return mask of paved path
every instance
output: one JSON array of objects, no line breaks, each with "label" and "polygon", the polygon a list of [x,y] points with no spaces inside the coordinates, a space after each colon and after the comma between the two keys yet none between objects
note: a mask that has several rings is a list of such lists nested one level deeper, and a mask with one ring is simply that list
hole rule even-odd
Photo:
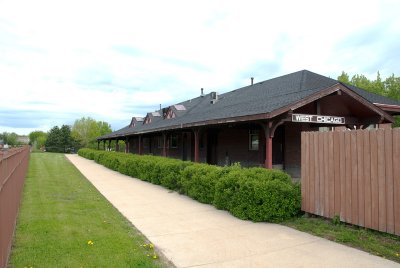
[{"label": "paved path", "polygon": [[398,264],[370,254],[279,225],[266,223],[254,223],[237,219],[226,212],[218,210],[209,205],[202,204],[187,197],[146,182],[126,176],[108,169],[91,161],[75,155],[65,155],[98,190],[171,261],[178,267],[305,267],[400,267]]}]

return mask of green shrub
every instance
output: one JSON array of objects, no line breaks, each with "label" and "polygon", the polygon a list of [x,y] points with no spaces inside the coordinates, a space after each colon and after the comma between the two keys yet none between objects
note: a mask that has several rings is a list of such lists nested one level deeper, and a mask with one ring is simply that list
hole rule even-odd
[{"label": "green shrub", "polygon": [[216,182],[218,181],[222,174],[222,168],[205,164],[193,164],[195,165],[188,166],[182,171],[181,182],[180,181],[181,188],[181,192],[203,203],[212,204],[214,199]]},{"label": "green shrub", "polygon": [[183,193],[203,203],[212,204],[219,209],[223,209],[228,211],[238,218],[255,221],[265,221],[274,222],[281,221],[295,215],[300,212],[301,196],[300,184],[294,184],[288,174],[278,170],[270,170],[262,168],[242,168],[238,165],[227,167],[221,167],[182,161],[176,159],[153,156],[143,156],[131,154],[101,151],[90,149],[79,149],[78,154],[83,157],[94,160],[98,163],[126,175],[166,187]]},{"label": "green shrub", "polygon": [[234,170],[228,173],[217,182],[214,203],[217,208],[227,210],[237,217],[243,219],[255,221],[266,221],[273,222],[280,221],[293,216],[297,214],[300,209],[300,203],[301,199],[296,185],[287,180],[288,175],[283,172],[275,170],[261,170],[257,168]]},{"label": "green shrub", "polygon": [[193,164],[192,162],[184,161],[173,159],[169,159],[169,161],[165,161],[161,162],[159,167],[160,173],[159,177],[160,179],[161,185],[170,189],[174,190],[181,191],[181,175],[183,170],[188,167],[192,166]]}]

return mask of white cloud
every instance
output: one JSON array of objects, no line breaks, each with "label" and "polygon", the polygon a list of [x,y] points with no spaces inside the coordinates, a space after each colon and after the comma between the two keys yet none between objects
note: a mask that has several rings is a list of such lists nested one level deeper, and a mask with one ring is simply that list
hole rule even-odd
[{"label": "white cloud", "polygon": [[[3,0],[0,4],[0,91],[8,100],[1,105],[0,112],[15,111],[29,111],[38,123],[34,127],[46,130],[56,124],[70,124],[79,117],[88,116],[111,123],[115,129],[129,123],[130,116],[143,114],[157,108],[160,103],[164,106],[198,96],[201,86],[208,92],[212,90],[225,91],[248,84],[248,77],[256,75],[256,81],[265,80],[274,76],[304,69],[335,77],[343,70],[353,73],[363,73],[373,76],[379,69],[383,75],[398,74],[400,55],[396,52],[399,44],[400,20],[397,14],[400,2],[392,0],[380,1],[376,0],[356,1],[341,0],[333,2],[315,1],[216,1],[206,0],[197,2],[173,0],[169,1],[102,1],[86,0],[52,1],[48,0],[28,1]],[[10,119],[0,126],[0,130],[13,128],[22,134],[25,130]]]}]

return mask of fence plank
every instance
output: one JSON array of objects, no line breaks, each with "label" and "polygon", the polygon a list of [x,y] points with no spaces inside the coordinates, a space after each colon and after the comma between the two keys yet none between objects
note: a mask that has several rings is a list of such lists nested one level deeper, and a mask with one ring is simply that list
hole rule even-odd
[{"label": "fence plank", "polygon": [[365,131],[364,133],[363,131],[364,154],[364,181],[365,199],[364,197],[365,203],[364,201],[365,207],[365,227],[370,228],[372,228],[372,218],[371,185],[371,160],[370,139],[370,133],[369,131]]},{"label": "fence plank", "polygon": [[335,181],[334,172],[334,149],[333,136],[333,132],[329,132],[327,133],[328,143],[328,168],[329,188],[329,212],[328,216],[332,219],[335,215],[334,210],[334,206],[335,202],[334,195],[335,186],[334,185]]},{"label": "fence plank", "polygon": [[320,194],[320,189],[319,191],[321,176],[319,160],[320,162],[320,152],[321,148],[319,146],[319,138],[318,133],[314,133],[315,142],[316,142],[314,149],[315,149],[315,158],[316,156],[315,162],[316,166],[315,167],[314,186],[315,199],[314,208],[316,212],[316,214],[321,215]]},{"label": "fence plank", "polygon": [[358,170],[357,165],[357,145],[356,132],[350,132],[351,140],[351,146],[350,144],[351,150],[351,222],[354,223],[358,223],[358,179],[357,174]]},{"label": "fence plank", "polygon": [[334,173],[334,215],[340,215],[340,191],[341,187],[340,180],[340,149],[339,132],[335,131],[334,133],[333,131],[333,148],[334,154],[333,152],[334,165],[333,169]]},{"label": "fence plank", "polygon": [[306,201],[306,197],[309,196],[306,192],[306,186],[308,178],[308,176],[306,176],[306,171],[308,166],[307,161],[305,158],[306,156],[306,150],[308,150],[307,138],[308,136],[306,132],[301,132],[301,194],[301,208],[303,211],[307,211]]},{"label": "fence plank", "polygon": [[358,195],[358,224],[359,226],[363,226],[365,225],[364,221],[365,221],[364,200],[365,194],[364,189],[365,191],[364,182],[364,165],[363,157],[364,153],[363,138],[363,132],[365,131],[359,130],[356,132],[357,146],[357,163],[358,169],[357,167]]},{"label": "fence plank", "polygon": [[385,150],[384,137],[384,130],[380,128],[377,132],[378,157],[378,198],[379,202],[378,206],[379,222],[379,230],[386,233],[386,197],[385,193],[386,191],[385,168],[385,153],[384,148]]},{"label": "fence plank", "polygon": [[310,161],[313,165],[310,170],[310,212],[316,213],[315,212],[315,198],[316,200],[315,191],[315,177],[316,177],[318,173],[317,166],[316,157],[318,154],[317,147],[318,143],[317,141],[317,137],[314,133],[310,133],[311,137],[310,142]]},{"label": "fence plank", "polygon": [[311,211],[311,202],[314,202],[314,200],[311,200],[311,190],[315,191],[313,190],[315,189],[311,189],[310,182],[311,178],[312,180],[311,173],[313,172],[311,172],[314,167],[314,163],[310,161],[310,155],[312,155],[311,148],[311,143],[313,142],[311,133],[308,133],[307,137],[308,136],[307,140],[308,146],[310,146],[306,152],[306,158],[308,162],[305,164],[308,166],[306,172],[307,170],[307,183],[306,188],[307,186],[307,191],[308,195],[307,202],[308,211]]},{"label": "fence plank", "polygon": [[324,208],[324,215],[325,217],[329,217],[329,172],[328,165],[329,161],[328,150],[329,150],[328,145],[328,132],[324,132],[321,136],[323,137],[323,157],[322,168],[323,166],[323,171],[324,177],[323,175],[324,187],[320,190],[323,194],[324,205],[323,210]]},{"label": "fence plank", "polygon": [[315,133],[317,138],[317,154],[316,152],[317,159],[317,163],[316,161],[317,167],[315,168],[319,171],[316,171],[315,178],[315,190],[317,201],[315,205],[316,213],[317,214],[323,216],[324,216],[324,171],[323,167],[324,162],[323,157],[323,136],[319,133]]},{"label": "fence plank", "polygon": [[345,166],[346,164],[345,171],[345,180],[346,186],[345,201],[346,199],[345,206],[346,206],[345,213],[345,221],[347,222],[351,222],[352,217],[351,216],[352,201],[351,194],[351,165],[351,134],[348,130],[346,133],[345,131]]},{"label": "fence plank", "polygon": [[378,188],[378,160],[377,135],[377,131],[375,130],[370,132],[371,160],[371,215],[372,223],[371,221],[372,226],[370,226],[374,229],[378,230],[379,228],[379,195],[377,190]]},{"label": "fence plank", "polygon": [[386,196],[386,214],[387,224],[386,228],[388,233],[394,233],[394,198],[393,194],[394,190],[393,177],[393,138],[392,131],[384,131],[385,137],[384,136],[385,143],[385,159],[386,189],[385,188]]},{"label": "fence plank", "polygon": [[340,217],[341,221],[345,221],[346,200],[346,175],[345,177],[346,172],[345,171],[346,165],[345,156],[346,158],[345,151],[345,132],[341,131],[339,134],[340,157],[340,172],[339,170],[340,178]]},{"label": "fence plank", "polygon": [[396,128],[398,129],[393,130],[393,162],[396,163],[393,167],[394,191],[394,209],[395,229],[395,234],[400,235],[400,163],[399,165],[400,159],[400,128]]}]

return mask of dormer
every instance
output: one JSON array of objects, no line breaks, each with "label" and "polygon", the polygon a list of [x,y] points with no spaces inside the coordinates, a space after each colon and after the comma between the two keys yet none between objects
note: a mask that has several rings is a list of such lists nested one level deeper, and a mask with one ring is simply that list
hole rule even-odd
[{"label": "dormer", "polygon": [[159,112],[156,111],[156,112],[147,113],[146,117],[144,119],[143,124],[149,124],[151,123],[153,118],[155,117],[159,117],[161,116]]},{"label": "dormer", "polygon": [[129,126],[129,128],[133,128],[134,127],[139,123],[143,122],[143,118],[139,117],[132,117],[131,122]]},{"label": "dormer", "polygon": [[181,104],[176,104],[178,105],[173,105],[167,108],[164,108],[163,111],[163,117],[164,119],[168,119],[175,118],[179,112],[184,111],[186,110],[185,106]]}]

